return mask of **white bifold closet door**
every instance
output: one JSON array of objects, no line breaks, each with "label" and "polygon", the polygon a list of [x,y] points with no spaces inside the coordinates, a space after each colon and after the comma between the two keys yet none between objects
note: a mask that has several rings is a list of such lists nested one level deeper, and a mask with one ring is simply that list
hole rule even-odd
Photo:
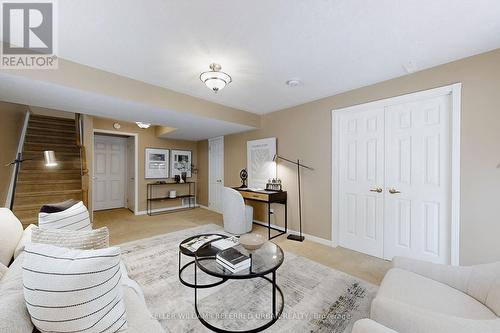
[{"label": "white bifold closet door", "polygon": [[450,229],[451,225],[450,206],[451,199],[450,186],[451,175],[450,122],[451,107],[449,95],[402,104],[375,108],[371,109],[364,107],[346,112],[340,117],[340,164],[339,241],[342,246],[385,259],[391,259],[395,256],[406,256],[434,262],[450,263]]},{"label": "white bifold closet door", "polygon": [[450,230],[451,226],[450,205],[451,158],[450,139],[450,95],[386,108],[386,157],[385,178],[386,182],[385,201],[385,227],[384,258],[391,259],[395,256],[407,256],[434,262],[449,263],[450,257]]},{"label": "white bifold closet door", "polygon": [[341,197],[340,210],[340,245],[349,248],[378,257],[382,257],[384,244],[383,234],[384,216],[383,186],[384,182],[384,108],[378,109],[346,112],[341,119],[340,124],[341,135],[340,156]]}]

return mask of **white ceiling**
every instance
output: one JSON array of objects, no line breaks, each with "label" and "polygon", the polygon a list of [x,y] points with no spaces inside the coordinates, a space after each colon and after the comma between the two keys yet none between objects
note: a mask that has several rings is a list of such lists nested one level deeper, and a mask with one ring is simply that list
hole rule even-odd
[{"label": "white ceiling", "polygon": [[[67,59],[226,105],[262,114],[407,74],[403,66],[410,62],[420,70],[500,47],[500,0],[376,0],[256,0],[250,1],[216,0],[177,1],[165,0],[72,0],[58,1],[59,15],[59,55]],[[233,83],[216,95],[199,81],[198,76],[213,61],[221,63],[224,71],[233,76]],[[285,81],[296,77],[303,81],[303,85],[295,88],[286,87]]]},{"label": "white ceiling", "polygon": [[0,73],[0,100],[16,103],[98,116],[132,122],[143,120],[158,125],[164,125],[177,128],[176,130],[161,136],[174,139],[193,140],[200,140],[228,134],[251,130],[251,127],[219,120],[164,109],[154,108],[150,106],[123,100],[116,98],[97,94],[15,76]]}]

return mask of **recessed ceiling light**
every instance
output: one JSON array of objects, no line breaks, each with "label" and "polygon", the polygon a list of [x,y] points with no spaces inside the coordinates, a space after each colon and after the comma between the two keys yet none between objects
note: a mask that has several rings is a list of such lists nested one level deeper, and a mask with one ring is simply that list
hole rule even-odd
[{"label": "recessed ceiling light", "polygon": [[212,70],[204,72],[200,74],[200,80],[211,90],[216,93],[221,90],[227,85],[232,82],[231,76],[226,73],[221,71],[221,65],[213,63],[208,67]]},{"label": "recessed ceiling light", "polygon": [[151,125],[150,123],[138,122],[136,122],[137,126],[142,129],[146,129],[150,127]]},{"label": "recessed ceiling light", "polygon": [[303,83],[300,80],[296,79],[291,79],[287,81],[286,80],[286,84],[290,87],[296,87],[301,85]]}]

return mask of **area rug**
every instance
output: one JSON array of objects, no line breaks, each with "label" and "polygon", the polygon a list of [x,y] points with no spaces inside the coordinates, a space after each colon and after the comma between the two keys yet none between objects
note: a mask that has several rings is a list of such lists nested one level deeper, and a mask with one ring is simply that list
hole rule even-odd
[{"label": "area rug", "polygon": [[[286,251],[283,265],[277,270],[277,282],[284,294],[285,304],[281,318],[265,332],[294,332],[334,333],[351,332],[353,323],[359,319],[369,317],[370,304],[377,290],[376,286],[292,253]],[[189,332],[211,332],[197,320],[194,308],[194,290],[181,284],[178,277],[178,248],[181,241],[190,236],[206,233],[225,233],[220,226],[211,224],[127,243],[121,245],[122,257],[131,278],[137,281],[144,291],[147,306],[154,317],[158,319],[165,331],[170,333]],[[214,288],[199,289],[198,306],[201,315],[212,324],[223,329],[241,331],[257,327],[268,321],[271,310],[271,284],[265,280],[259,278],[248,280],[230,280]],[[183,278],[191,283],[194,279],[194,267],[190,266],[184,271]],[[198,270],[198,283],[207,283],[217,281]],[[183,264],[192,259],[182,256]]]}]

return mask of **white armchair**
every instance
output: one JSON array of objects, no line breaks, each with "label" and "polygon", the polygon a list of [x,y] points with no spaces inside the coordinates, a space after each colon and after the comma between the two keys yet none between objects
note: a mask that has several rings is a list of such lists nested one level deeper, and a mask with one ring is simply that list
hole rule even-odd
[{"label": "white armchair", "polygon": [[371,320],[366,319],[356,322],[353,328],[353,333],[383,332],[416,333],[465,333],[476,332],[487,333],[500,332],[500,262],[480,265],[459,267],[435,264],[407,258],[396,257],[393,261],[393,268],[385,276],[376,297],[372,303],[371,310]]},{"label": "white armchair", "polygon": [[224,228],[228,233],[239,235],[247,233],[252,230],[253,214],[253,207],[245,205],[243,198],[239,192],[231,188],[225,187],[222,194],[223,204],[223,216]]}]

